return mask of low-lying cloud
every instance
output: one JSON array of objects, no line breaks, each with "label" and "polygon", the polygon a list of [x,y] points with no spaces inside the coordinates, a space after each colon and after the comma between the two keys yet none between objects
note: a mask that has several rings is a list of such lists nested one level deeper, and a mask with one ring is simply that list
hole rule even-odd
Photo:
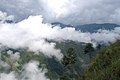
[{"label": "low-lying cloud", "polygon": [[33,61],[30,62],[24,65],[24,69],[26,69],[22,72],[21,76],[22,75],[21,77],[23,78],[20,80],[26,80],[26,78],[29,80],[51,80],[49,79],[45,76],[45,73],[48,71],[45,69],[40,69],[38,68],[39,64],[39,62]]},{"label": "low-lying cloud", "polygon": [[0,11],[0,23],[2,23],[6,21],[6,20],[13,21],[14,20],[14,16],[13,15],[9,15],[5,12]]},{"label": "low-lying cloud", "polygon": [[15,76],[15,74],[16,73],[12,72],[8,74],[6,73],[0,73],[0,80],[17,80]]},{"label": "low-lying cloud", "polygon": [[[91,33],[87,32],[76,31],[75,28],[65,27],[67,28],[62,28],[59,26],[54,26],[54,28],[51,24],[47,23],[43,23],[43,19],[41,15],[37,15],[39,16],[30,16],[29,18],[17,23],[11,23],[13,24],[5,23],[1,23],[0,26],[0,43],[5,46],[16,49],[19,48],[28,48],[28,50],[36,52],[38,51],[44,53],[44,55],[49,56],[47,57],[56,56],[56,58],[60,59],[62,58],[62,54],[60,50],[55,48],[56,44],[57,43],[51,41],[63,41],[70,40],[79,42],[92,43],[105,42],[103,43],[113,42],[117,40],[115,39],[119,39],[120,34],[118,30],[120,29],[119,27],[114,29],[115,30],[108,31],[110,30],[99,30],[99,31],[95,33]],[[47,42],[50,41],[52,42]]]},{"label": "low-lying cloud", "polygon": [[14,72],[6,73],[0,73],[0,80],[27,80],[25,79],[30,80],[49,80],[45,75],[45,73],[48,71],[46,69],[42,69],[38,68],[39,62],[35,61],[30,61],[30,62],[24,65],[24,68],[23,66],[24,71],[20,72],[22,73],[18,75],[18,74]]}]

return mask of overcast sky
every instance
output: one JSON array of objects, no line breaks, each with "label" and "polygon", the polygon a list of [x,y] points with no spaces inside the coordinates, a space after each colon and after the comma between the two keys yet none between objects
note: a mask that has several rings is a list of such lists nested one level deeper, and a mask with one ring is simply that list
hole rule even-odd
[{"label": "overcast sky", "polygon": [[111,23],[115,23],[120,24],[120,4],[120,0],[0,0],[0,10],[7,13],[15,16],[15,20],[17,20],[18,21],[28,17],[28,16],[33,15],[42,15],[44,19],[44,22],[50,22],[48,23],[55,22],[60,22],[68,24],[78,24],[95,23],[106,23],[110,22]]}]

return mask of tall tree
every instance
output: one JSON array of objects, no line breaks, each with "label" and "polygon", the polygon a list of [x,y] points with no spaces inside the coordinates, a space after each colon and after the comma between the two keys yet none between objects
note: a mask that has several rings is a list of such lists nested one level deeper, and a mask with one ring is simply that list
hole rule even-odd
[{"label": "tall tree", "polygon": [[97,44],[96,48],[99,50],[101,49],[102,45],[101,44]]},{"label": "tall tree", "polygon": [[84,52],[84,53],[89,55],[90,59],[92,58],[92,52],[94,51],[93,44],[92,43],[88,43],[85,45]]},{"label": "tall tree", "polygon": [[[76,57],[75,49],[74,48],[70,48],[67,50],[67,54],[65,55],[64,56],[62,62],[62,63],[64,66],[65,68],[66,66],[66,70],[62,77],[61,76],[60,80],[70,80],[69,77],[74,78],[75,76],[73,75],[76,75],[72,72],[74,72],[74,66],[77,60],[77,55]],[[65,77],[65,75],[66,75],[66,76]]]},{"label": "tall tree", "polygon": [[65,67],[67,67],[71,65],[75,64],[76,60],[77,62],[75,51],[73,48],[69,48],[67,52],[67,55],[64,55],[63,60],[62,62]]}]

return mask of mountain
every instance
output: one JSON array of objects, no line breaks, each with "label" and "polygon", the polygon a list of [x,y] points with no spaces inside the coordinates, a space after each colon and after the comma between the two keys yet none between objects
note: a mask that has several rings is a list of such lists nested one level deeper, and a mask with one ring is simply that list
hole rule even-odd
[{"label": "mountain", "polygon": [[94,60],[90,63],[88,67],[85,71],[80,80],[120,80],[120,40],[118,40],[118,41],[113,44],[112,44],[108,47],[99,52]]},{"label": "mountain", "polygon": [[111,30],[112,30],[116,27],[120,27],[120,25],[110,23],[98,24],[94,23],[96,24],[90,24],[80,25],[76,26],[77,31],[78,30],[82,30],[80,31],[87,32],[85,31],[90,32],[95,32],[100,29]]},{"label": "mountain", "polygon": [[55,22],[51,24],[55,26],[58,25],[62,28],[69,27],[73,27],[77,30],[81,30],[83,32],[95,32],[100,29],[111,30],[112,30],[116,27],[120,27],[120,25],[115,24],[111,23],[95,24],[97,23],[91,24],[77,25],[78,26],[67,25],[62,23],[56,22]]},{"label": "mountain", "polygon": [[54,26],[60,26],[61,28],[70,27],[74,27],[72,25],[60,23],[61,22],[53,22],[55,23],[50,23]]}]

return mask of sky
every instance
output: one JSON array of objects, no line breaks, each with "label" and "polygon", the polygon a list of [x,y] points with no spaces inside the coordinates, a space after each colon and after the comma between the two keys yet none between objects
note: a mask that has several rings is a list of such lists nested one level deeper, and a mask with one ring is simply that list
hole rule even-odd
[{"label": "sky", "polygon": [[67,24],[75,25],[82,24],[99,23],[115,23],[120,24],[120,4],[119,6],[120,0],[0,0],[0,9],[2,12],[6,12],[10,15],[14,15],[15,16],[15,20],[17,21],[24,20],[22,19],[26,18],[31,15],[42,15],[44,19],[44,22],[50,23],[55,22],[59,22]]}]

